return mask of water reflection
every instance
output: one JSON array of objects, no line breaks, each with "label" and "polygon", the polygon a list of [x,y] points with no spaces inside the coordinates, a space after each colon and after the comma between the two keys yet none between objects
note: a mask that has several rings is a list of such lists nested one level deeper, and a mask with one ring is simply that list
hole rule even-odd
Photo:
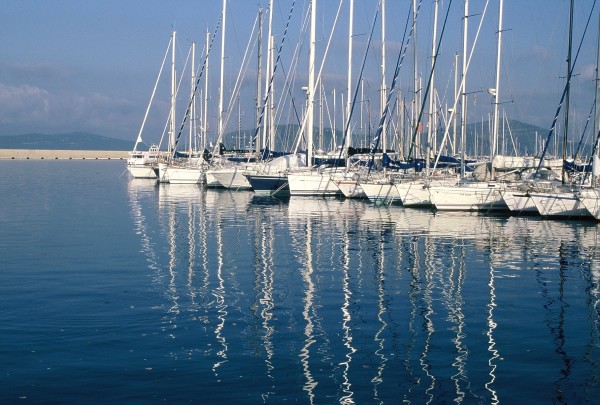
[{"label": "water reflection", "polygon": [[[526,396],[537,402],[570,402],[591,397],[599,383],[599,262],[597,225],[567,223],[523,218],[412,210],[391,206],[375,207],[361,201],[301,198],[259,198],[249,193],[176,187],[129,184],[128,190],[133,225],[154,284],[163,296],[155,307],[162,311],[164,332],[171,337],[170,354],[175,360],[182,351],[194,363],[207,388],[230,386],[233,380],[246,397],[271,403],[299,397],[303,402],[384,403],[403,401],[409,403],[490,403],[513,402]],[[532,388],[531,379],[552,391]]]}]

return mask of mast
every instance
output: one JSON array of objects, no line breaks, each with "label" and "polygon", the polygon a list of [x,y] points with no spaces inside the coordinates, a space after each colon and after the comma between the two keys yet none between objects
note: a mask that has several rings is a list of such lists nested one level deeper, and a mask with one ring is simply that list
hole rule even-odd
[{"label": "mast", "polygon": [[195,72],[195,42],[192,42],[191,69],[191,75],[190,98],[192,100],[191,111],[191,116],[189,130],[189,154],[188,158],[192,158],[193,143],[193,139],[195,131],[196,119],[196,104],[194,95],[195,79],[196,81]]},{"label": "mast", "polygon": [[[380,117],[383,117],[387,97],[386,84],[386,79],[385,64],[386,66],[385,51],[386,46],[385,41],[385,33],[386,29],[385,24],[385,0],[381,0],[382,24],[381,28],[382,52],[382,62],[381,71],[382,79],[381,83],[380,100]],[[384,124],[382,128],[381,136],[382,138],[382,148],[384,154],[387,148],[386,137],[386,125]]]},{"label": "mast", "polygon": [[[218,109],[218,139],[222,142],[224,142],[223,135],[223,99],[224,73],[225,46],[226,18],[226,0],[222,0],[222,28],[221,55],[220,78],[219,96]],[[217,144],[216,147],[220,147]]]},{"label": "mast", "polygon": [[465,178],[465,156],[466,136],[467,100],[466,83],[467,61],[468,26],[468,22],[469,14],[468,15],[469,0],[465,0],[464,5],[463,37],[463,51],[461,81],[462,84],[461,89],[462,94],[461,109],[461,178]]},{"label": "mast", "polygon": [[[352,81],[352,59],[353,25],[354,0],[350,0],[349,9],[349,23],[348,46],[348,61],[347,94],[346,117],[350,117],[351,109],[351,98],[350,96],[352,89],[351,85]],[[348,128],[346,143],[349,149],[352,145],[352,141],[351,124]],[[335,113],[336,115],[335,106],[335,89],[334,92],[334,123],[335,121]],[[335,129],[332,137],[335,139]]]},{"label": "mast", "polygon": [[[255,119],[256,126],[258,129],[260,117],[260,111],[262,103],[261,100],[261,96],[262,90],[261,86],[262,82],[262,33],[263,15],[263,11],[261,6],[259,6],[259,26],[258,30],[257,51],[257,87]],[[258,138],[254,140],[256,153],[260,151],[260,146],[261,142]]]},{"label": "mast", "polygon": [[[599,130],[598,119],[598,111],[597,107],[598,91],[598,86],[600,82],[599,72],[600,60],[600,14],[599,17],[598,35],[597,42],[597,51],[596,60],[595,77],[594,108],[594,134],[598,134]],[[595,140],[596,144],[595,146],[596,154],[592,156],[592,172],[591,185],[593,188],[597,187],[597,178],[599,168],[597,162],[598,164],[598,139]]]},{"label": "mast", "polygon": [[[270,107],[269,108],[269,141],[268,145],[270,150],[273,151],[275,148],[275,137],[276,133],[275,128],[275,113],[274,90],[274,79],[271,83],[271,86],[269,100]],[[271,36],[270,57],[270,67],[269,76],[274,78],[275,68],[275,36]]]},{"label": "mast", "polygon": [[[274,4],[274,0],[271,0],[269,6],[269,19],[268,24],[267,47],[267,62],[265,80],[265,100],[271,95],[268,94],[269,88],[269,81],[271,77],[272,70],[271,61],[272,63],[271,52],[272,21]],[[271,109],[265,106],[265,113],[262,135],[262,147],[266,149],[267,143],[267,138],[268,134],[267,127],[271,131],[270,124]]]},{"label": "mast", "polygon": [[420,150],[420,134],[418,131],[418,102],[417,98],[418,86],[418,77],[417,54],[417,31],[416,27],[417,21],[417,1],[413,0],[413,83],[414,89],[413,87],[412,115],[412,127],[417,135],[415,142],[416,149],[415,156]]},{"label": "mast", "polygon": [[169,128],[169,152],[173,152],[175,145],[175,122],[176,100],[176,81],[175,58],[175,47],[176,33],[174,30],[172,34],[173,42],[171,66],[171,106]]},{"label": "mast", "polygon": [[208,80],[209,74],[208,76],[209,63],[208,52],[210,41],[210,34],[207,28],[206,37],[206,53],[207,51],[205,66],[205,77],[204,104],[203,109],[204,107],[203,120],[204,118],[203,127],[203,132],[202,147],[206,148],[207,144],[208,122],[208,88]]},{"label": "mast", "polygon": [[307,164],[310,168],[313,163],[313,131],[314,119],[313,115],[314,99],[314,78],[315,74],[314,70],[315,60],[316,25],[316,0],[311,0],[311,20],[310,33],[309,56],[308,96],[307,125]]},{"label": "mast", "polygon": [[494,118],[492,144],[490,150],[491,154],[490,158],[491,168],[491,178],[494,179],[494,172],[493,159],[497,152],[499,117],[499,108],[500,86],[501,51],[502,45],[503,15],[503,0],[499,0],[499,15],[497,48],[496,72],[495,87],[493,92],[494,106]]},{"label": "mast", "polygon": [[[435,92],[431,92],[433,93],[429,100],[428,132],[427,140],[428,139],[426,158],[426,174],[429,175],[429,170],[432,148],[434,123],[433,119],[434,113],[434,106]],[[437,36],[438,14],[438,0],[435,0],[434,7],[434,17],[432,41],[431,81],[430,82],[431,88],[434,88],[435,71],[434,70],[436,59]]]},{"label": "mast", "polygon": [[563,162],[561,175],[562,183],[566,185],[566,172],[564,167],[564,163],[566,159],[569,116],[570,87],[570,78],[572,77],[571,70],[572,58],[571,60],[572,42],[573,20],[574,0],[570,0],[569,28],[568,50],[567,65],[567,78],[566,91],[565,104],[564,123],[562,152],[562,156]]},{"label": "mast", "polygon": [[[457,152],[457,114],[451,111],[452,115],[453,123],[453,134],[452,151],[453,151],[452,155],[456,158]],[[455,75],[454,92],[455,100],[459,96],[458,74],[458,53],[455,53]]]}]

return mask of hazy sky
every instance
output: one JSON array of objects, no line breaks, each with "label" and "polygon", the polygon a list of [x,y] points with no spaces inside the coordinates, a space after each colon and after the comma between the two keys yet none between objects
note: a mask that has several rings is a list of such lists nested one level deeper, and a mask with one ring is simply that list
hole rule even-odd
[{"label": "hazy sky", "polygon": [[[83,131],[135,141],[173,28],[177,31],[177,73],[182,72],[191,41],[197,41],[196,64],[202,64],[206,31],[215,29],[221,10],[221,0],[138,1],[128,0],[85,1],[81,0],[1,0],[0,8],[0,135],[33,132],[49,133]],[[507,115],[511,118],[549,128],[564,86],[568,37],[568,0],[505,0],[500,99]],[[229,0],[227,4],[224,103],[227,109],[249,38],[252,54],[239,95],[242,127],[251,128],[254,121],[253,103],[256,96],[256,36],[251,34],[260,3],[266,11],[267,0]],[[485,120],[491,109],[491,99],[485,90],[494,86],[498,17],[498,0],[490,0],[468,74],[469,121]],[[276,100],[280,99],[284,81],[282,71],[295,78],[290,84],[297,108],[301,110],[304,100],[300,88],[306,85],[308,37],[301,27],[310,5],[308,0],[297,0],[281,57],[282,64],[275,83]],[[438,61],[435,87],[442,104],[452,105],[454,88],[454,55],[462,52],[462,20],[464,0],[440,0],[438,37],[449,3],[451,7]],[[592,104],[600,5],[594,11],[575,71],[571,103],[571,122],[575,131],[582,127]],[[333,94],[335,89],[338,111],[346,92],[348,16],[349,0],[344,0],[323,71],[323,86],[329,109],[333,110]],[[412,0],[386,0],[386,80],[390,85],[406,20]],[[371,107],[371,121],[378,122],[378,90],[381,79],[381,20],[378,20],[367,59],[364,76],[365,102],[360,105]],[[417,23],[417,70],[424,86],[428,78],[431,61],[433,0],[423,0]],[[353,74],[355,82],[365,52],[367,38],[378,0],[355,0]],[[166,68],[144,135],[149,142],[159,138],[167,118],[169,76]],[[321,62],[339,4],[338,0],[322,0],[318,2],[317,61]],[[221,35],[219,31],[209,58],[210,97],[209,128],[216,129]],[[276,46],[280,45],[292,0],[275,0],[273,24]],[[413,98],[413,51],[410,47],[402,66],[399,89],[408,102]],[[593,0],[576,0],[573,58],[577,49]],[[473,44],[485,4],[485,0],[469,0],[469,47]],[[189,67],[178,97],[178,124],[181,120],[189,94]],[[226,131],[238,129],[238,105],[236,100]],[[279,116],[279,122],[295,121],[287,100]],[[290,68],[298,43],[300,54],[297,69]],[[360,120],[357,108],[355,126]]]}]

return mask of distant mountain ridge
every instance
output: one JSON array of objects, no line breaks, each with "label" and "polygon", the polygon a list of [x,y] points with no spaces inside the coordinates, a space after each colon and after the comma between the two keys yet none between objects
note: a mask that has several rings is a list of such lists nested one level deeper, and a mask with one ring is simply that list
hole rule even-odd
[{"label": "distant mountain ridge", "polygon": [[[85,132],[70,132],[72,133],[50,134],[31,133],[19,135],[0,135],[0,149],[77,150],[95,150],[128,151],[133,148],[134,142],[109,137]],[[509,120],[499,127],[499,152],[513,155],[515,148],[518,154],[527,154],[531,155],[539,152],[547,137],[549,130],[514,120]],[[489,153],[490,123],[486,121],[467,125],[466,151],[468,155],[484,155]],[[299,129],[299,125],[289,124],[277,125],[277,147],[287,151],[292,150]],[[226,133],[224,143],[227,149],[237,149],[250,147],[255,130],[240,130]],[[322,147],[326,150],[332,146],[332,129],[324,128],[324,140],[319,141],[318,128],[315,128],[315,147]],[[375,134],[376,128],[371,128],[370,136],[353,133],[354,145],[368,147]],[[338,144],[342,138],[343,130],[335,130]],[[147,150],[147,145],[139,144],[138,150]],[[441,141],[441,135],[444,131],[438,131],[438,142]],[[460,138],[460,128],[457,128],[457,137]],[[450,138],[452,138],[453,129],[450,129]],[[423,131],[421,135],[423,140],[426,135]]]},{"label": "distant mountain ridge", "polygon": [[71,132],[73,133],[51,134],[32,133],[19,135],[0,135],[0,149],[29,149],[52,150],[101,150],[120,151],[131,150],[134,142],[130,141],[121,140],[100,135],[82,132]]},{"label": "distant mountain ridge", "polygon": [[[549,130],[533,125],[514,120],[508,120],[499,123],[498,153],[512,155],[516,153],[520,155],[531,155],[539,153],[547,138]],[[490,153],[490,138],[491,126],[489,121],[481,121],[476,123],[469,123],[466,127],[466,153],[470,156],[484,156]],[[296,124],[282,124],[276,126],[276,150],[292,151],[300,127]],[[225,134],[224,141],[226,148],[231,149],[248,148],[254,135],[255,130],[232,131]],[[331,128],[324,128],[324,139],[320,139],[319,128],[315,127],[314,133],[315,148],[329,150],[334,144],[332,140],[333,132]],[[352,144],[356,147],[368,147],[376,134],[376,127],[372,127],[368,134],[361,134],[354,130]],[[343,130],[336,128],[336,138],[338,147],[343,137]],[[446,142],[446,146],[449,150],[453,137],[453,128],[449,129],[449,138]],[[425,129],[421,133],[421,144],[425,145],[427,133]],[[440,128],[437,135],[439,143],[444,131]],[[460,140],[460,128],[456,128],[458,144]],[[388,138],[396,135],[391,133],[391,126],[388,130]],[[413,136],[407,132],[406,137]],[[554,137],[561,136],[555,133]],[[460,149],[457,145],[456,150]]]}]

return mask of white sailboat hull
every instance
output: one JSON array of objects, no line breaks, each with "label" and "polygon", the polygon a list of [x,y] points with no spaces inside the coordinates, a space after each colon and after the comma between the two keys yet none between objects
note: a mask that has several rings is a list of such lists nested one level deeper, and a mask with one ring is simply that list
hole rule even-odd
[{"label": "white sailboat hull", "polygon": [[203,172],[201,167],[193,166],[180,166],[164,163],[158,163],[158,179],[160,183],[181,184],[199,184],[204,182]]},{"label": "white sailboat hull", "polygon": [[437,210],[466,211],[479,211],[484,212],[507,211],[509,210],[502,198],[501,191],[503,187],[495,183],[474,183],[452,186],[433,186],[429,188],[431,202]]},{"label": "white sailboat hull", "polygon": [[535,205],[541,216],[553,218],[580,218],[591,217],[591,214],[577,197],[574,192],[571,191],[567,192],[537,193],[529,193],[529,195]]},{"label": "white sailboat hull", "polygon": [[355,180],[339,180],[335,182],[338,187],[343,195],[347,198],[365,198],[366,195],[359,182]]},{"label": "white sailboat hull", "polygon": [[157,178],[156,174],[152,165],[127,165],[127,169],[131,176],[135,178],[146,179],[155,179]]},{"label": "white sailboat hull", "polygon": [[330,173],[307,172],[303,173],[288,173],[288,180],[290,192],[290,195],[294,196],[336,196],[342,194],[339,188],[332,179]]},{"label": "white sailboat hull", "polygon": [[217,170],[211,170],[206,173],[209,174],[223,187],[230,189],[239,190],[251,190],[251,185],[243,173],[247,171],[247,167],[239,167],[235,167]]},{"label": "white sailboat hull", "polygon": [[587,210],[596,220],[600,220],[600,189],[591,189],[589,190],[585,190],[580,192],[578,198],[583,205]]},{"label": "white sailboat hull", "polygon": [[539,213],[533,201],[529,195],[526,191],[512,190],[505,190],[502,192],[502,196],[505,203],[510,211],[515,214],[529,214],[533,215]]},{"label": "white sailboat hull", "polygon": [[373,182],[373,183],[362,182],[361,185],[367,197],[371,202],[376,203],[385,203],[389,204],[401,201],[400,196],[397,189],[394,184],[390,182],[382,183]]}]

